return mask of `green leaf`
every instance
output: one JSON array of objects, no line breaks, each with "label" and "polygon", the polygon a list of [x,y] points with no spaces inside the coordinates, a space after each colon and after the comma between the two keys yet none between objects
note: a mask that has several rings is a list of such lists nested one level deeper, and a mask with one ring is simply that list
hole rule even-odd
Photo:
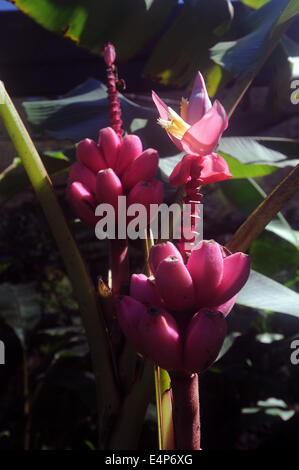
[{"label": "green leaf", "polygon": [[169,16],[173,8],[176,4],[176,0],[129,0],[103,0],[99,1],[89,0],[76,0],[75,2],[50,0],[13,0],[13,4],[48,30],[58,33],[72,40],[95,53],[102,53],[105,43],[109,41],[116,45],[119,59],[126,60],[142,50],[147,43],[158,33]]},{"label": "green leaf", "polygon": [[277,333],[272,333],[266,332],[264,333],[263,333],[256,335],[256,340],[264,344],[270,344],[276,341],[279,341],[283,339],[284,337],[284,335]]},{"label": "green leaf", "polygon": [[270,231],[279,236],[290,243],[297,247],[299,246],[299,231],[293,230],[287,223],[287,225],[280,220],[276,219],[274,219],[268,224],[266,228]]},{"label": "green leaf", "polygon": [[[164,83],[179,86],[188,84],[194,77],[196,70],[201,69],[207,79],[209,91],[214,95],[220,85],[227,80],[232,69],[235,78],[243,69],[245,81],[238,82],[230,93],[231,103],[227,103],[231,109],[254,77],[283,33],[290,18],[297,14],[296,0],[273,0],[265,5],[256,12],[248,13],[246,8],[241,30],[247,34],[238,40],[238,28],[233,26],[234,9],[230,0],[186,0],[179,6],[176,0],[103,0],[99,2],[92,0],[79,0],[75,2],[51,0],[11,0],[21,11],[49,30],[62,35],[97,54],[103,54],[104,45],[108,40],[116,45],[118,59],[127,60],[143,52],[149,44],[157,44],[146,67],[146,73],[151,77],[158,78]],[[248,5],[258,9],[265,0],[242,0]],[[230,42],[218,42],[220,37],[229,33]],[[210,58],[210,47],[214,63]]]},{"label": "green leaf", "polygon": [[36,291],[34,283],[19,284],[4,283],[0,285],[0,316],[14,331],[18,337],[23,347],[25,347],[28,336],[34,329],[40,321],[41,315],[41,309],[40,298]]},{"label": "green leaf", "polygon": [[96,449],[93,443],[88,440],[85,440],[84,442],[90,451],[91,450],[96,450]]},{"label": "green leaf", "polygon": [[155,0],[145,0],[146,8],[148,10],[150,9],[154,1]]},{"label": "green leaf", "polygon": [[[17,157],[13,161],[0,175],[0,206],[16,194],[29,187],[30,183],[29,179],[22,163],[21,159]],[[49,151],[42,154],[42,160],[49,174],[54,175],[66,170],[69,168],[72,159],[68,158],[64,153],[60,152]]]},{"label": "green leaf", "polygon": [[239,161],[235,158],[228,154],[222,152],[221,150],[217,152],[225,159],[229,166],[229,168],[233,178],[240,178],[259,177],[267,175],[272,173],[276,171],[277,167],[272,165],[264,164],[244,164]]},{"label": "green leaf", "polygon": [[[293,230],[283,215],[279,212],[275,218],[264,228],[267,230],[274,233],[279,236],[283,238],[293,245],[298,248],[299,232]],[[265,198],[266,194],[263,190],[258,184],[255,180],[250,178],[248,180],[252,188],[256,190],[257,197]]]},{"label": "green leaf", "polygon": [[185,0],[178,15],[164,34],[152,54],[146,67],[145,71],[148,76],[158,79],[165,85],[170,85],[181,86],[185,85],[193,79],[196,73],[208,59],[209,55],[208,49],[219,40],[219,35],[223,34],[229,27],[233,16],[234,11],[230,1],[226,0],[199,0],[195,1],[191,0]]},{"label": "green leaf", "polygon": [[[229,155],[241,162],[247,165],[252,164],[259,164],[263,165],[267,164],[271,166],[281,167],[290,166],[296,166],[299,162],[299,158],[291,159],[287,159],[288,153],[285,154],[280,151],[266,146],[265,143],[271,144],[273,140],[263,141],[263,137],[259,138],[253,137],[225,137],[227,138],[222,138],[219,144],[219,151]],[[299,157],[299,146],[298,141],[295,145],[294,141],[288,141],[289,145],[291,143],[294,145],[292,149],[294,153],[296,147],[297,156]],[[279,141],[274,141],[273,145],[277,144]]]},{"label": "green leaf", "polygon": [[142,119],[134,118],[130,126],[130,130],[132,133],[136,133],[136,131],[140,130],[145,128],[148,122],[148,120],[146,119]]},{"label": "green leaf", "polygon": [[[230,180],[222,182],[220,186],[220,190],[227,200],[246,217],[261,203],[266,196],[265,192],[262,189],[254,180],[250,179],[246,180]],[[278,213],[277,217],[268,224],[265,229],[272,232],[291,243],[295,246],[298,247],[299,234],[294,230],[290,226],[282,214]]]},{"label": "green leaf", "polygon": [[[258,177],[264,176],[273,173],[278,167],[293,166],[299,163],[299,159],[291,159],[287,158],[288,154],[295,155],[299,155],[299,144],[295,141],[288,139],[279,140],[254,137],[227,137],[221,139],[217,152],[227,161],[231,172],[234,179],[238,179]],[[173,156],[160,159],[159,166],[166,177],[169,177],[175,166],[179,163],[185,153],[183,152]],[[287,153],[285,154],[269,146],[277,147],[281,146]],[[259,202],[262,200],[259,196]]]},{"label": "green leaf", "polygon": [[30,185],[29,179],[19,158],[14,158],[13,162],[1,173],[0,178],[0,205],[1,205],[8,200],[18,192],[23,190]]},{"label": "green leaf", "polygon": [[252,407],[250,408],[242,408],[241,410],[242,414],[255,414],[259,412],[260,412],[260,408],[256,407]]},{"label": "green leaf", "polygon": [[165,178],[168,178],[177,164],[180,162],[184,155],[184,153],[182,152],[178,154],[170,157],[164,158],[159,160],[159,167],[162,171],[165,176]]},{"label": "green leaf", "polygon": [[[28,122],[36,133],[46,133],[56,139],[69,139],[76,142],[86,138],[98,139],[98,134],[100,129],[109,125],[108,104],[106,86],[101,82],[90,78],[85,82],[58,99],[23,102]],[[157,112],[153,109],[145,108],[118,94],[122,111],[123,129],[129,133],[133,132],[141,137],[144,148],[149,147],[159,148],[162,155],[175,153],[175,147],[162,129],[156,124]]]},{"label": "green leaf", "polygon": [[256,403],[260,407],[260,411],[264,411],[265,413],[266,414],[272,416],[276,416],[285,421],[289,420],[290,418],[294,416],[295,412],[295,410],[288,409],[287,405],[283,400],[272,397],[271,397],[266,400],[261,400]]},{"label": "green leaf", "polygon": [[259,9],[248,14],[246,21],[242,25],[242,29],[245,33],[244,36],[238,39],[224,42],[220,42],[211,49],[211,59],[237,79],[234,85],[230,90],[223,102],[228,113],[231,114],[254,78],[257,74],[277,44],[289,25],[291,20],[299,13],[299,4],[297,0],[271,0]]},{"label": "green leaf", "polygon": [[274,407],[287,408],[287,405],[283,400],[275,398],[276,397],[269,397],[268,399],[264,400],[259,400],[257,403],[258,406],[263,407]]},{"label": "green leaf", "polygon": [[221,349],[215,362],[216,362],[222,358],[228,351],[231,348],[235,341],[237,337],[241,336],[241,333],[236,331],[234,331],[226,336],[223,344]]},{"label": "green leaf", "polygon": [[[257,164],[244,164],[233,157],[229,155],[219,151],[218,153],[226,160],[229,166],[232,176],[237,179],[252,177],[262,176],[273,173],[277,168],[273,166],[266,164],[261,165]],[[159,160],[159,168],[163,171],[164,176],[168,178],[176,165],[180,162],[184,155],[184,153],[180,153],[170,157],[166,157]]]},{"label": "green leaf", "polygon": [[277,280],[281,281],[280,276],[287,273],[288,277],[288,280],[295,275],[299,265],[299,250],[291,243],[271,233],[264,232],[260,237],[251,244],[249,252],[252,264],[252,268],[267,276],[274,277],[279,276]]},{"label": "green leaf", "polygon": [[237,297],[237,303],[241,305],[257,309],[268,310],[275,312],[284,313],[299,317],[299,294],[271,279],[251,269],[249,279]]},{"label": "green leaf", "polygon": [[266,410],[265,409],[265,413],[272,416],[276,416],[280,418],[284,421],[287,421],[295,415],[295,410],[282,410],[278,408],[270,408]]},{"label": "green leaf", "polygon": [[293,80],[298,77],[298,73],[296,63],[298,64],[299,54],[299,45],[287,36],[284,35],[270,57],[266,65],[272,72],[272,79],[268,90],[266,102],[267,111],[273,112],[286,111],[290,106],[290,96],[291,94],[290,85]]},{"label": "green leaf", "polygon": [[252,184],[250,180],[228,180],[223,182],[219,185],[221,193],[225,196],[225,198],[231,205],[231,209],[236,208],[240,211],[243,216],[246,217],[263,201],[263,197]]},{"label": "green leaf", "polygon": [[271,0],[240,0],[243,4],[252,8],[257,9],[261,7],[270,1]]},{"label": "green leaf", "polygon": [[[286,421],[295,415],[295,410],[288,409],[287,404],[283,400],[271,397],[266,400],[262,400],[258,401],[256,407],[247,408],[243,408],[242,411],[243,414],[254,414],[259,413],[269,415],[274,417],[278,417],[284,421]],[[265,418],[263,416],[263,421]]]},{"label": "green leaf", "polygon": [[287,158],[292,159],[294,158],[297,159],[299,158],[299,148],[298,141],[293,139],[278,137],[262,137],[256,136],[258,137],[250,137],[265,147],[270,149],[275,150],[281,154],[285,155]]}]

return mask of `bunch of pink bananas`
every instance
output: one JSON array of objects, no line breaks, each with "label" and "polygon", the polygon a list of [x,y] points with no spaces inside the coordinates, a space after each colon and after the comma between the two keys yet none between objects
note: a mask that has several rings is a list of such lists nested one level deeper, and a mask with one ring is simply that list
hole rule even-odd
[{"label": "bunch of pink bananas", "polygon": [[231,254],[224,248],[214,241],[202,241],[193,249],[186,265],[181,255],[174,245],[169,242],[154,246],[150,251],[149,263],[153,276],[149,278],[142,274],[134,274],[131,279],[130,296],[125,296],[118,302],[118,318],[123,331],[139,353],[152,360],[164,369],[190,373],[201,372],[210,366],[216,359],[223,343],[226,333],[226,317],[235,303],[236,295],[248,279],[250,267],[249,257],[242,253]]},{"label": "bunch of pink bananas", "polygon": [[141,141],[137,135],[128,135],[122,138],[110,127],[100,129],[98,145],[92,139],[86,139],[80,142],[77,147],[77,162],[72,165],[70,170],[67,196],[74,211],[84,223],[94,227],[99,219],[95,214],[95,208],[102,203],[111,204],[117,214],[118,202],[118,196],[127,196],[127,206],[136,203],[143,204],[147,209],[150,204],[161,204],[163,200],[163,184],[154,178],[158,166],[159,154],[151,148],[143,151]]}]

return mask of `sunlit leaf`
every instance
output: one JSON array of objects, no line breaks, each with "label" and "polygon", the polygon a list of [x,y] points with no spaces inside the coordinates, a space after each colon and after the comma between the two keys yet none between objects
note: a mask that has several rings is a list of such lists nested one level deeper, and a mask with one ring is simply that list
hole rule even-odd
[{"label": "sunlit leaf", "polygon": [[[270,139],[264,142],[262,136],[261,138],[247,137],[227,137],[221,139],[219,146],[219,151],[227,154],[245,164],[267,164],[279,167],[290,166],[296,166],[299,162],[299,143],[296,148],[298,158],[287,158],[287,154],[282,153],[281,151],[269,148],[263,143],[273,143]],[[274,141],[274,146],[280,142],[278,141]]]},{"label": "sunlit leaf", "polygon": [[276,341],[279,341],[283,339],[284,337],[284,335],[277,333],[271,333],[268,332],[264,333],[256,335],[256,340],[264,344],[270,344]]},{"label": "sunlit leaf", "polygon": [[277,235],[286,240],[290,243],[297,247],[299,246],[299,231],[294,230],[289,227],[291,226],[287,226],[283,223],[281,223],[281,220],[275,219],[274,219],[267,225],[267,229]]},{"label": "sunlit leaf", "polygon": [[229,113],[232,112],[244,93],[267,59],[269,55],[277,44],[289,25],[291,20],[299,13],[299,5],[297,0],[271,0],[259,9],[248,14],[246,21],[242,25],[244,36],[230,41],[220,42],[211,49],[211,57],[214,62],[222,67],[237,79],[224,101],[224,105]]},{"label": "sunlit leaf", "polygon": [[237,297],[237,303],[248,307],[293,315],[299,318],[299,294],[271,279],[251,269],[251,271],[249,279]]},{"label": "sunlit leaf", "polygon": [[[225,181],[221,184],[220,189],[221,193],[225,195],[225,199],[231,203],[233,207],[238,208],[239,211],[246,217],[261,203],[266,196],[265,193],[255,180],[251,179],[245,180],[239,180],[235,179],[233,180]],[[291,243],[298,248],[298,233],[291,228],[284,216],[280,213],[278,213],[276,218],[271,221],[264,229],[274,233]]]},{"label": "sunlit leaf", "polygon": [[244,164],[239,161],[235,158],[228,154],[219,151],[218,153],[225,159],[229,166],[230,171],[234,179],[235,178],[240,178],[259,177],[267,175],[272,173],[276,171],[277,167],[273,165],[265,164],[258,164],[252,163]]},{"label": "sunlit leaf", "polygon": [[258,406],[263,407],[274,407],[287,408],[287,404],[283,401],[285,400],[278,399],[274,397],[269,397],[268,399],[264,400],[259,400],[257,403]]},{"label": "sunlit leaf", "polygon": [[235,341],[237,337],[241,336],[241,333],[236,331],[234,331],[226,336],[223,344],[221,349],[215,362],[221,359],[228,351],[231,348]]},{"label": "sunlit leaf", "polygon": [[270,1],[272,0],[240,0],[243,4],[252,8],[257,9],[261,7]]},{"label": "sunlit leaf", "polygon": [[265,409],[265,413],[272,416],[276,416],[280,418],[284,421],[287,421],[295,415],[295,410],[282,410],[278,408],[270,408],[266,410]]},{"label": "sunlit leaf", "polygon": [[260,410],[260,408],[256,407],[252,407],[250,408],[242,408],[241,412],[244,414],[255,414],[259,412]]}]

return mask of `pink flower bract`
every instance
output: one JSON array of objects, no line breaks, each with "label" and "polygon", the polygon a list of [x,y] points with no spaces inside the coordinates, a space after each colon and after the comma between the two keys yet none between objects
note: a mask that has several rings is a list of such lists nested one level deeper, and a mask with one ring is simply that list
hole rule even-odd
[{"label": "pink flower bract", "polygon": [[175,186],[184,184],[192,179],[198,179],[201,184],[208,184],[224,180],[231,177],[230,171],[226,162],[221,156],[214,152],[217,145],[222,134],[228,125],[228,119],[225,111],[220,102],[216,100],[213,105],[210,102],[202,75],[198,71],[189,100],[183,99],[181,100],[180,116],[176,113],[162,101],[156,93],[152,91],[152,97],[160,116],[158,122],[166,131],[168,135],[178,149],[187,153],[182,160],[175,168],[170,177],[170,183]]}]

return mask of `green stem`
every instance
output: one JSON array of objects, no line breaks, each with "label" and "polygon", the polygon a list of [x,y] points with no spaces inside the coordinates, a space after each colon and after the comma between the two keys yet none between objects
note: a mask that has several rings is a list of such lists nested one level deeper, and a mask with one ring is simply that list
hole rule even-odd
[{"label": "green stem", "polygon": [[154,375],[153,364],[149,361],[144,361],[143,365],[130,391],[126,396],[123,402],[122,407],[119,413],[117,422],[110,442],[109,449],[114,450],[127,450],[136,449],[138,443],[144,420],[146,410],[154,392]]},{"label": "green stem", "polygon": [[90,348],[92,361],[97,387],[97,397],[100,427],[99,432],[101,447],[103,443],[101,438],[105,422],[110,419],[112,414],[116,414],[119,404],[119,397],[113,373],[112,362],[104,320],[100,311],[94,287],[86,266],[70,230],[56,196],[49,176],[31,139],[18,113],[8,95],[2,82],[0,83],[0,116],[20,158],[43,209],[71,280],[79,305]]},{"label": "green stem", "polygon": [[[159,450],[164,450],[169,449],[172,442],[173,426],[170,419],[165,418],[170,416],[171,412],[171,401],[164,399],[164,393],[168,393],[170,388],[170,380],[168,372],[155,365],[154,368],[155,393],[157,416],[158,440]],[[144,246],[145,268],[147,276],[151,275],[150,268],[148,262],[150,250],[154,244],[154,243],[150,228],[147,233],[147,237],[145,240]]]},{"label": "green stem", "polygon": [[156,408],[157,412],[157,422],[158,436],[158,440],[159,450],[163,450],[162,428],[162,421],[163,423],[162,414],[162,400],[161,395],[160,374],[160,370],[159,366],[155,365],[154,367],[155,389]]}]

